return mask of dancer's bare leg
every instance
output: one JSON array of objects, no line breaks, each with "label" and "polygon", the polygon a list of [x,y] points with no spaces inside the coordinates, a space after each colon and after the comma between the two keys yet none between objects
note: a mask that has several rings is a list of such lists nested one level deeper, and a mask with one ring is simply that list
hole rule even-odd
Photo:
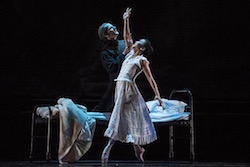
[{"label": "dancer's bare leg", "polygon": [[143,155],[145,151],[145,149],[139,145],[133,144],[134,150],[135,151],[135,155],[137,158],[139,160],[144,163]]},{"label": "dancer's bare leg", "polygon": [[115,142],[116,141],[110,138],[108,142],[108,143],[104,149],[102,153],[102,158],[101,156],[102,163],[107,163],[108,161],[110,151]]}]

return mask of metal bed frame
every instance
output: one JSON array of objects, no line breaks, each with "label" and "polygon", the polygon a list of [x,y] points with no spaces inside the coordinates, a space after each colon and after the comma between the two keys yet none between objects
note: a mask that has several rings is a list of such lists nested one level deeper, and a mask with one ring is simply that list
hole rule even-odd
[{"label": "metal bed frame", "polygon": [[[37,139],[45,139],[46,141],[46,160],[48,163],[51,159],[51,145],[52,127],[52,120],[57,120],[52,117],[52,111],[50,107],[50,105],[46,104],[42,104],[44,105],[36,105],[33,110],[31,117],[31,134],[30,147],[30,151],[29,158],[30,162],[32,162],[34,158],[34,140]],[[36,110],[39,107],[48,107],[49,111],[49,113],[48,118],[42,118],[38,116],[37,117]],[[42,135],[40,133],[39,135],[34,133],[36,128],[37,128],[36,125],[38,124],[42,124],[46,126],[46,133]]]},{"label": "metal bed frame", "polygon": [[[189,131],[190,149],[190,160],[195,160],[195,147],[194,128],[194,120],[193,101],[193,97],[191,92],[189,89],[185,89],[177,90],[173,89],[175,90],[172,90],[169,96],[169,99],[176,100],[180,100],[180,96],[184,94],[188,96],[187,103],[187,105],[185,109],[186,112],[190,112],[190,116],[189,116],[188,120],[181,120],[170,122],[169,127],[169,158],[172,160],[174,157],[174,138],[175,140],[174,127],[177,126],[187,126],[189,127]],[[183,100],[182,98],[181,100]]]}]

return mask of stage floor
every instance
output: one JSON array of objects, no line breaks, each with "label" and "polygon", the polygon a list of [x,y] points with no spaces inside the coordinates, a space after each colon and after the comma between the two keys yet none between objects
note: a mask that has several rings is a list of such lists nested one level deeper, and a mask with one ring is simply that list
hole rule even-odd
[{"label": "stage floor", "polygon": [[109,161],[109,163],[105,165],[102,165],[100,161],[89,160],[89,161],[85,160],[83,161],[79,161],[76,163],[60,165],[57,161],[52,161],[48,163],[44,161],[35,161],[31,163],[28,161],[4,161],[0,162],[0,167],[10,167],[8,166],[15,167],[56,167],[60,166],[81,167],[249,167],[250,163],[243,163],[223,162],[194,162],[192,163],[188,161],[176,161],[172,162],[168,161],[148,161],[144,163],[140,163],[136,161]]}]

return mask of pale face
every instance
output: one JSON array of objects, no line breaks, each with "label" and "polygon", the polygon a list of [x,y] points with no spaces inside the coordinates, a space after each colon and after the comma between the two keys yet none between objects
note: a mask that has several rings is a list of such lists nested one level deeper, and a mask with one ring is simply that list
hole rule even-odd
[{"label": "pale face", "polygon": [[136,52],[140,50],[143,51],[143,48],[146,48],[144,47],[145,39],[140,39],[140,40],[135,42],[132,46],[132,47],[134,50]]},{"label": "pale face", "polygon": [[117,40],[117,38],[119,34],[119,33],[116,28],[116,27],[112,25],[113,26],[110,26],[107,32],[106,38],[108,39],[106,40]]}]

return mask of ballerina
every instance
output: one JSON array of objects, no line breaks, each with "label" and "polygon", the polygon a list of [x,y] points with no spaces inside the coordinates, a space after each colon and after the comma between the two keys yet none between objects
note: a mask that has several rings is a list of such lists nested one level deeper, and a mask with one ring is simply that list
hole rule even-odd
[{"label": "ballerina", "polygon": [[102,163],[107,163],[111,149],[115,142],[118,141],[128,143],[132,143],[134,149],[135,155],[140,162],[144,162],[143,153],[144,155],[145,149],[140,145],[145,145],[151,143],[157,139],[157,137],[154,126],[149,115],[149,111],[143,98],[137,86],[136,85],[135,80],[139,74],[143,71],[155,94],[155,100],[156,98],[161,106],[162,102],[160,95],[157,85],[153,77],[149,66],[149,62],[146,57],[152,53],[153,49],[149,40],[145,39],[141,39],[134,43],[130,32],[129,24],[129,20],[131,13],[131,9],[127,8],[123,15],[124,25],[124,38],[125,46],[124,53],[126,56],[118,76],[116,80],[115,97],[115,104],[109,122],[108,127],[103,135],[109,138],[108,142],[102,153]]}]

